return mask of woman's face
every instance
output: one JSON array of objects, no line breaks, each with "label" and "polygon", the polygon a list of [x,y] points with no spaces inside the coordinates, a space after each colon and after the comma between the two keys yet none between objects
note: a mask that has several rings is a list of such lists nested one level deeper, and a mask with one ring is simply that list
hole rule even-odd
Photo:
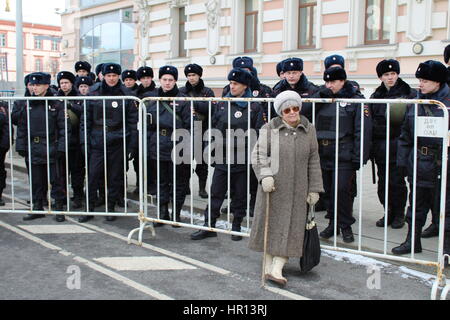
[{"label": "woman's face", "polygon": [[293,106],[283,109],[282,114],[282,119],[286,122],[291,125],[294,125],[298,123],[300,119],[300,107],[296,106]]}]

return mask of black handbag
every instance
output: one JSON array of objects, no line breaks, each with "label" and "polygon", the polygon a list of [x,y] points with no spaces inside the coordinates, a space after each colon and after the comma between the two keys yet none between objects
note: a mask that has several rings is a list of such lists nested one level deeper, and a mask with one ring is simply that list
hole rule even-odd
[{"label": "black handbag", "polygon": [[303,247],[303,255],[300,259],[300,268],[302,273],[306,273],[312,269],[320,263],[321,250],[320,245],[320,241],[318,231],[316,224],[314,220],[314,206],[309,206],[310,208],[305,230],[304,240]]}]

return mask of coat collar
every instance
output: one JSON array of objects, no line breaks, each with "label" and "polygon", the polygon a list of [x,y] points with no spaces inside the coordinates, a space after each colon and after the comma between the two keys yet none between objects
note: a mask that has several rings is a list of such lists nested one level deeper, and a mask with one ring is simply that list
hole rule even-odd
[{"label": "coat collar", "polygon": [[285,129],[290,130],[295,130],[302,129],[307,133],[309,132],[311,125],[309,121],[305,116],[301,115],[300,118],[300,124],[295,129],[291,127],[284,122],[280,116],[278,116],[274,118],[270,121],[269,125],[271,129],[281,130]]}]

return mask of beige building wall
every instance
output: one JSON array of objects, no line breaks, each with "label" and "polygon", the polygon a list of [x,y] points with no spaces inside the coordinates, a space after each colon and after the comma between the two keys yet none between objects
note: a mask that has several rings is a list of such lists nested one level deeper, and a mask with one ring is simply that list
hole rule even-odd
[{"label": "beige building wall", "polygon": [[[79,35],[76,30],[78,18],[129,6],[134,6],[135,40],[135,67],[145,64],[156,69],[165,64],[179,66],[180,80],[184,79],[183,66],[189,63],[197,63],[204,67],[204,79],[207,85],[219,88],[226,84],[226,77],[234,58],[241,55],[247,55],[253,58],[261,81],[271,86],[278,81],[275,69],[276,63],[288,57],[301,57],[304,61],[304,71],[311,81],[322,85],[323,61],[328,55],[336,53],[345,57],[347,73],[351,79],[359,82],[368,96],[379,83],[375,70],[377,62],[388,57],[400,60],[403,78],[412,85],[418,84],[414,74],[418,64],[429,59],[443,61],[443,51],[450,38],[449,0],[383,0],[386,5],[382,14],[367,8],[365,0],[316,0],[313,28],[316,42],[308,48],[299,49],[298,36],[302,29],[299,14],[300,0],[252,0],[257,9],[255,52],[244,52],[245,32],[245,0],[175,0],[167,1],[161,0],[117,1],[82,10],[76,7],[77,0],[71,0],[72,10],[63,15],[63,38],[66,45],[63,49],[67,55],[63,58],[64,68],[70,68],[79,56]],[[385,19],[387,35],[385,43],[365,43],[365,28],[381,17]],[[179,48],[180,25],[185,34],[186,55],[180,55]],[[366,11],[374,12],[371,20],[366,19]],[[180,12],[185,12],[184,23],[180,24]]]}]

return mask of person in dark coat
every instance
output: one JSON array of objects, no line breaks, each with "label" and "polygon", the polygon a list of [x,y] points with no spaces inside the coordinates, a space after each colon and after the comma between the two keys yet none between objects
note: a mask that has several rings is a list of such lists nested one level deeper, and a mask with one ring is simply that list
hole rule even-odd
[{"label": "person in dark coat", "polygon": [[[97,194],[104,171],[105,155],[108,168],[106,169],[107,179],[108,212],[115,212],[115,206],[123,196],[125,187],[124,174],[124,153],[129,160],[137,156],[138,140],[137,126],[138,116],[138,105],[133,101],[125,100],[119,97],[132,95],[120,82],[121,69],[120,65],[113,63],[104,63],[102,71],[104,77],[99,89],[90,92],[90,96],[118,96],[117,100],[88,100],[86,108],[86,119],[82,113],[80,128],[82,150],[87,147],[89,158],[89,210],[95,210]],[[116,218],[112,216],[107,216],[106,221],[112,221]],[[82,216],[82,223],[92,217]],[[106,141],[106,154],[104,154],[104,137]],[[85,131],[88,139],[84,141]],[[104,118],[104,111],[107,117]],[[125,120],[122,119],[125,113]],[[106,137],[103,136],[106,130]],[[125,149],[123,139],[125,139]]]},{"label": "person in dark coat", "polygon": [[285,78],[285,76],[283,70],[283,66],[284,62],[288,59],[286,59],[277,63],[276,67],[276,71],[278,76],[280,80],[276,83],[272,89],[274,92],[277,87],[278,89],[281,83]]},{"label": "person in dark coat", "polygon": [[[62,103],[63,107],[67,107],[67,111],[72,127],[68,148],[68,171],[73,191],[73,207],[76,209],[81,208],[84,194],[84,188],[85,168],[84,159],[81,148],[79,132],[79,123],[83,109],[83,104],[78,100],[70,100]],[[68,97],[78,97],[78,92],[73,83],[80,77],[76,77],[70,71],[62,71],[58,73],[57,78],[59,89],[57,96]],[[62,159],[60,165],[65,171],[66,159]],[[65,184],[65,173],[62,180]]]},{"label": "person in dark coat", "polygon": [[[208,194],[206,191],[206,185],[208,174],[208,165],[203,159],[203,151],[207,145],[207,143],[203,142],[203,137],[209,126],[209,107],[210,103],[206,101],[197,101],[192,104],[197,120],[194,124],[194,144],[198,143],[202,143],[201,152],[194,152],[194,156],[196,160],[196,164],[195,171],[199,180],[199,196],[204,199],[208,198]],[[186,96],[191,97],[215,97],[213,90],[205,86],[203,80],[201,79],[203,72],[202,67],[196,64],[190,64],[185,66],[184,71],[187,81],[185,87],[180,88],[180,92]],[[211,102],[211,106],[216,105]],[[194,150],[198,150],[197,149],[194,145]]]},{"label": "person in dark coat", "polygon": [[[401,133],[398,139],[397,164],[403,176],[407,176],[410,187],[413,191],[413,171],[415,162],[417,170],[416,174],[417,182],[415,188],[416,201],[415,205],[415,229],[413,229],[413,209],[412,192],[410,192],[409,205],[407,209],[406,221],[408,225],[408,233],[405,241],[399,246],[392,249],[392,253],[399,255],[412,253],[413,234],[414,236],[414,253],[422,252],[421,239],[421,234],[427,215],[430,210],[440,211],[442,156],[442,138],[417,136],[417,150],[414,150],[414,125],[417,118],[422,116],[431,117],[443,117],[443,111],[436,105],[417,104],[418,114],[415,114],[415,104],[407,106],[406,114],[401,129]],[[437,61],[429,60],[419,64],[415,74],[419,81],[419,88],[418,99],[427,99],[441,101],[448,109],[450,106],[450,90],[447,84],[447,70],[443,64]],[[445,198],[446,205],[445,214],[444,254],[450,254],[450,200],[449,167],[447,167],[447,189],[441,193]],[[446,153],[449,147],[445,146]],[[416,153],[417,158],[413,160]]]},{"label": "person in dark coat", "polygon": [[[31,162],[30,172],[32,193],[33,209],[37,211],[43,210],[43,203],[46,198],[48,185],[47,166],[50,172],[51,195],[55,200],[55,211],[62,211],[66,194],[65,185],[61,183],[59,176],[65,174],[58,165],[57,159],[65,159],[66,141],[66,135],[70,137],[71,125],[64,113],[64,109],[60,101],[54,101],[37,100],[29,102],[29,107],[27,111],[27,104],[20,114],[18,122],[16,145],[16,151],[24,158],[26,162]],[[54,97],[49,88],[51,76],[46,73],[37,72],[30,75],[29,80],[32,87],[32,96],[49,97]],[[44,217],[44,215],[38,214],[29,214],[22,219],[29,220]],[[63,216],[57,214],[56,218],[58,222],[64,221]],[[49,164],[47,161],[47,148],[49,152]],[[28,123],[30,128],[28,133]],[[27,143],[29,139],[31,144]],[[49,145],[46,144],[48,139]]]},{"label": "person in dark coat", "polygon": [[[390,109],[390,122],[389,129],[390,133],[389,142],[389,149],[390,150],[386,150],[386,144],[387,104],[382,104],[373,103],[369,105],[371,114],[373,118],[373,135],[371,155],[371,159],[376,163],[378,171],[378,197],[381,204],[385,207],[386,159],[386,154],[389,151],[389,169],[388,178],[389,184],[387,225],[391,225],[392,229],[398,229],[403,227],[404,223],[406,202],[407,198],[407,189],[404,177],[400,175],[396,164],[397,154],[397,145],[406,109],[406,105],[398,104],[391,104]],[[382,83],[369,98],[374,99],[414,99],[417,95],[417,91],[411,87],[399,77],[400,71],[400,63],[396,60],[390,59],[381,61],[377,64],[376,71],[378,76]],[[376,222],[376,226],[380,227],[384,227],[385,223],[385,216]]]},{"label": "person in dark coat", "polygon": [[[0,104],[0,206],[4,206],[5,203],[2,197],[3,191],[6,187],[6,181],[7,173],[5,169],[5,158],[7,153],[10,148],[10,132],[9,109],[9,105],[8,101],[1,101]],[[11,125],[11,130],[12,138],[14,135],[13,128]]]},{"label": "person in dark coat", "polygon": [[75,81],[75,87],[78,92],[80,96],[87,96],[89,93],[90,88],[93,84],[93,81],[91,77],[87,77],[81,76],[83,77],[77,77]]},{"label": "person in dark coat", "polygon": [[132,92],[132,95],[137,96],[137,92],[138,88],[136,71],[132,70],[124,70],[122,73],[121,78],[124,85],[128,90]]},{"label": "person in dark coat", "polygon": [[82,76],[89,76],[92,67],[89,62],[85,61],[77,61],[74,67],[76,75],[77,76],[81,77]]},{"label": "person in dark coat", "polygon": [[[159,161],[159,201],[160,219],[165,220],[173,220],[177,222],[181,221],[180,213],[186,197],[187,184],[189,179],[190,162],[191,160],[190,147],[173,154],[177,156],[175,165],[176,175],[173,171],[174,165],[172,155],[175,137],[177,142],[177,149],[181,145],[190,146],[190,140],[185,142],[186,133],[190,137],[189,131],[191,126],[191,113],[190,104],[184,101],[163,101],[159,102],[159,114],[158,111],[158,103],[155,101],[146,102],[147,114],[151,115],[147,128],[147,147],[148,145],[147,156],[148,162],[153,162],[153,167],[158,168]],[[185,97],[180,91],[176,84],[178,77],[178,70],[173,66],[166,65],[159,69],[160,88],[152,94],[158,97]],[[170,216],[168,208],[172,199],[172,217]],[[165,224],[159,223],[153,223],[156,228]],[[173,186],[175,178],[175,191],[176,195],[173,195]],[[159,140],[159,155],[158,152],[158,138]]]},{"label": "person in dark coat", "polygon": [[153,95],[153,91],[157,90],[156,89],[156,85],[154,81],[153,80],[154,76],[154,72],[152,68],[147,66],[139,67],[136,73],[137,79],[140,83],[137,90],[137,97],[141,99],[145,98],[145,96],[152,95]]},{"label": "person in dark coat", "polygon": [[[215,138],[213,147],[215,152],[213,164],[215,168],[211,187],[211,218],[209,222],[209,211],[208,207],[204,210],[205,226],[215,227],[217,219],[220,215],[220,208],[224,200],[228,188],[227,181],[228,171],[230,166],[230,178],[231,184],[229,190],[231,199],[230,210],[233,214],[232,231],[240,232],[243,218],[246,214],[247,202],[247,192],[248,148],[252,145],[251,136],[248,140],[248,129],[259,130],[263,124],[261,103],[253,102],[249,105],[247,101],[234,101],[230,103],[224,101],[217,104],[212,117],[212,128],[220,131],[221,136]],[[248,98],[252,96],[250,88],[253,78],[249,72],[240,68],[236,68],[231,70],[228,76],[230,83],[230,91],[226,98]],[[237,143],[233,143],[233,147],[228,147],[228,127],[233,131],[245,133],[244,143],[238,139]],[[198,240],[217,236],[216,232],[200,230],[190,235],[192,240]],[[232,240],[239,241],[243,237],[236,235],[232,235]],[[231,159],[227,158],[229,148]],[[230,115],[231,121],[227,121]]]},{"label": "person in dark coat", "polygon": [[[320,233],[321,237],[327,239],[334,235],[334,201],[337,191],[337,226],[336,235],[342,231],[344,242],[353,242],[354,238],[351,226],[355,221],[352,214],[354,197],[352,190],[353,181],[356,177],[356,172],[360,167],[360,160],[362,156],[364,165],[369,157],[371,137],[371,120],[369,110],[367,106],[362,111],[359,103],[340,103],[339,114],[339,153],[338,186],[336,192],[334,189],[335,169],[336,119],[336,103],[317,103],[315,113],[317,136],[319,143],[319,152],[325,193],[330,194],[326,218],[330,220],[328,227]],[[336,98],[365,99],[352,84],[348,82],[345,70],[340,67],[334,67],[324,71],[325,86],[311,98]],[[364,132],[361,131],[361,112],[364,112]],[[364,140],[363,154],[360,154],[360,138]],[[306,110],[302,113],[311,115],[311,110]],[[311,108],[310,104],[305,104],[304,108]]]}]

